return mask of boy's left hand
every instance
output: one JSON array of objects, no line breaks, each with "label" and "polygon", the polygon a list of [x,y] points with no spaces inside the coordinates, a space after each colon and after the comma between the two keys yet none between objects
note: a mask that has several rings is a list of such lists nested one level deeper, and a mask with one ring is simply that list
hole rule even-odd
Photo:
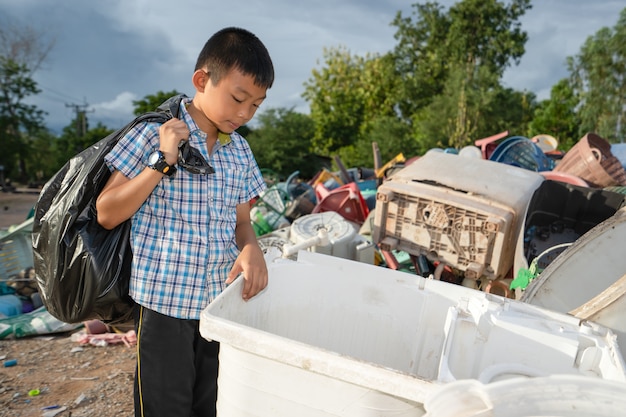
[{"label": "boy's left hand", "polygon": [[263,253],[258,245],[248,244],[242,250],[236,260],[230,272],[226,281],[227,285],[233,282],[241,272],[245,281],[243,288],[242,295],[243,300],[248,300],[256,295],[266,287],[268,283],[268,272]]}]

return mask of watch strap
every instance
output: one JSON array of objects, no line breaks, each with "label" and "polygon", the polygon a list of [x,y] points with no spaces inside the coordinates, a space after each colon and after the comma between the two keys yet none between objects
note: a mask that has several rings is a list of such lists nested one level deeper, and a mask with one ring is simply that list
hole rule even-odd
[{"label": "watch strap", "polygon": [[162,152],[158,149],[158,157],[157,161],[153,164],[149,165],[149,167],[163,174],[171,177],[176,171],[176,167],[168,164]]}]

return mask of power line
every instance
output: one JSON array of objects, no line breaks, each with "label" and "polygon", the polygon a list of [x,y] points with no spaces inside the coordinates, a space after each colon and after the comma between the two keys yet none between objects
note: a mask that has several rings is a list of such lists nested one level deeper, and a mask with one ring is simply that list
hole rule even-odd
[{"label": "power line", "polygon": [[48,92],[63,98],[63,100],[68,100],[77,101],[80,100],[76,98],[62,92],[60,92],[40,83],[38,83],[38,85]]}]

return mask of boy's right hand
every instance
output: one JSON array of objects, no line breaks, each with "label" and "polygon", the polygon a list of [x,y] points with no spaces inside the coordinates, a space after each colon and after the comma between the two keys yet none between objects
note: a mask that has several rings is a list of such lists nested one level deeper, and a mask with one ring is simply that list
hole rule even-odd
[{"label": "boy's right hand", "polygon": [[173,118],[162,124],[159,130],[160,140],[160,146],[159,148],[163,153],[168,164],[175,165],[178,160],[178,147],[180,142],[188,139],[190,133],[186,123],[182,120],[175,118]]}]

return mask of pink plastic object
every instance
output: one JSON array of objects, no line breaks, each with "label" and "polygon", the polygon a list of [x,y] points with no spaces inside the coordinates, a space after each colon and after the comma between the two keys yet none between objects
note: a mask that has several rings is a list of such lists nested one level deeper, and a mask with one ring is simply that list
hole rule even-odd
[{"label": "pink plastic object", "polygon": [[326,189],[322,184],[318,184],[315,189],[319,204],[314,207],[312,213],[318,213],[330,211],[336,212],[347,220],[354,222],[360,225],[364,223],[369,213],[369,209],[356,183],[352,182],[335,189],[331,190]]},{"label": "pink plastic object", "polygon": [[489,158],[497,146],[498,145],[497,141],[506,137],[510,134],[508,130],[498,134],[483,138],[475,141],[475,145],[481,149],[483,159],[489,159]]},{"label": "pink plastic object", "polygon": [[551,171],[543,171],[539,173],[544,176],[548,180],[552,180],[570,184],[585,187],[589,186],[587,182],[580,177],[563,172]]}]

